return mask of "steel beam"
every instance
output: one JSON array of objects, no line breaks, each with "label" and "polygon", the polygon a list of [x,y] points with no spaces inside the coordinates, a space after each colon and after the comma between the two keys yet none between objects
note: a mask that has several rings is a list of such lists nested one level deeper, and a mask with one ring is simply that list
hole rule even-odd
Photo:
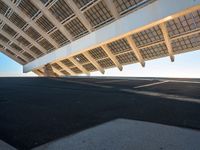
[{"label": "steel beam", "polygon": [[60,61],[56,62],[56,63],[63,68],[63,70],[67,71],[69,74],[75,76],[76,74],[70,69],[61,62]]},{"label": "steel beam", "polygon": [[122,65],[120,64],[116,58],[111,52],[109,48],[108,49],[107,45],[103,45],[101,46],[102,48],[106,53],[111,60],[112,60],[116,67],[118,67],[118,68],[121,72],[123,69]]},{"label": "steel beam", "polygon": [[137,59],[140,63],[142,66],[143,68],[145,66],[145,62],[140,52],[140,50],[139,50],[131,36],[127,36],[126,38],[128,42],[128,44],[129,44]]},{"label": "steel beam", "polygon": [[52,67],[54,73],[55,73],[59,76],[63,76],[65,75],[61,72],[59,71],[61,70],[59,70],[54,67]]},{"label": "steel beam", "polygon": [[73,63],[74,63],[77,68],[78,68],[84,73],[88,75],[89,75],[89,73],[77,60],[72,57],[71,58],[67,58]]},{"label": "steel beam", "polygon": [[33,72],[39,76],[45,76],[37,70],[33,70],[32,72]]},{"label": "steel beam", "polygon": [[87,52],[83,53],[83,55],[96,67],[98,71],[100,71],[103,75],[105,72],[105,71],[96,61],[92,56],[91,58],[91,55]]},{"label": "steel beam", "polygon": [[160,27],[162,31],[165,43],[167,47],[170,58],[173,63],[174,61],[174,54],[172,49],[171,40],[168,34],[167,28],[165,23],[161,23],[160,26]]},{"label": "steel beam", "polygon": [[53,68],[51,65],[52,64],[47,64],[43,67],[44,71],[44,74],[45,76],[54,77],[56,76],[54,71],[58,72],[54,69]]}]

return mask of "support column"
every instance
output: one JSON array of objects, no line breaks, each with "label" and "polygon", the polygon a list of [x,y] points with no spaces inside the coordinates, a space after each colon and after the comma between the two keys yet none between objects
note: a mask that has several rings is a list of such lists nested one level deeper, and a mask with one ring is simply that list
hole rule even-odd
[{"label": "support column", "polygon": [[53,70],[52,66],[50,64],[46,64],[44,67],[44,72],[45,76],[50,77],[56,77],[56,75],[54,71]]}]

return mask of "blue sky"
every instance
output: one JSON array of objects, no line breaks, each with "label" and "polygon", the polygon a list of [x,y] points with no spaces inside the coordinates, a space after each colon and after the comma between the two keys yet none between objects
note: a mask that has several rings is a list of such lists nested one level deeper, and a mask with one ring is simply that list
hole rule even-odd
[{"label": "blue sky", "polygon": [[35,76],[35,74],[31,72],[29,73],[24,74],[23,72],[23,68],[22,65],[19,64],[13,60],[2,53],[0,53],[0,76]]},{"label": "blue sky", "polygon": [[[116,68],[106,70],[106,72],[104,76],[123,76],[144,77],[185,77],[196,78],[200,78],[200,52],[199,50],[197,51],[191,52],[178,55],[175,56],[175,62],[172,63],[168,57],[163,58],[149,61],[146,62],[146,64],[145,68],[142,68],[140,64],[136,64],[128,65],[123,67],[123,71],[120,71]],[[0,76],[35,76],[35,74],[31,72],[29,73],[23,73],[23,69],[22,66],[3,54],[1,52],[0,55]],[[103,76],[99,72],[95,72],[90,75],[93,76]]]}]

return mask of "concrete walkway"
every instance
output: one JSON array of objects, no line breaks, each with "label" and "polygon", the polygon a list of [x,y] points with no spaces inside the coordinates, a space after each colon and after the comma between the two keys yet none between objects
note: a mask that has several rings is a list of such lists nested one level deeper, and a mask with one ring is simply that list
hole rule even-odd
[{"label": "concrete walkway", "polygon": [[0,150],[16,150],[16,149],[8,144],[1,140],[0,141]]},{"label": "concrete walkway", "polygon": [[35,150],[65,150],[63,149],[72,150],[134,150],[132,149],[139,150],[147,150],[145,149],[152,150],[195,150],[199,149],[200,145],[200,131],[182,128],[164,125],[153,123],[123,119],[118,119],[86,130],[59,140],[48,143],[39,147],[32,149]]}]

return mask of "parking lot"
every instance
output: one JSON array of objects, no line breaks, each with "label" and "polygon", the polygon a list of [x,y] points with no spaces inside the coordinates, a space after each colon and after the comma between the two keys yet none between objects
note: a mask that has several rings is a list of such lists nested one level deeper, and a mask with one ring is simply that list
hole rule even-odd
[{"label": "parking lot", "polygon": [[118,118],[124,118],[134,120],[139,120],[187,128],[191,128],[196,130],[200,130],[200,79],[188,79],[142,78],[121,78],[107,77],[103,78],[95,77],[76,77],[54,78],[42,78],[37,77],[33,78],[0,78],[0,139],[19,149],[29,149],[43,144],[78,132]]}]

